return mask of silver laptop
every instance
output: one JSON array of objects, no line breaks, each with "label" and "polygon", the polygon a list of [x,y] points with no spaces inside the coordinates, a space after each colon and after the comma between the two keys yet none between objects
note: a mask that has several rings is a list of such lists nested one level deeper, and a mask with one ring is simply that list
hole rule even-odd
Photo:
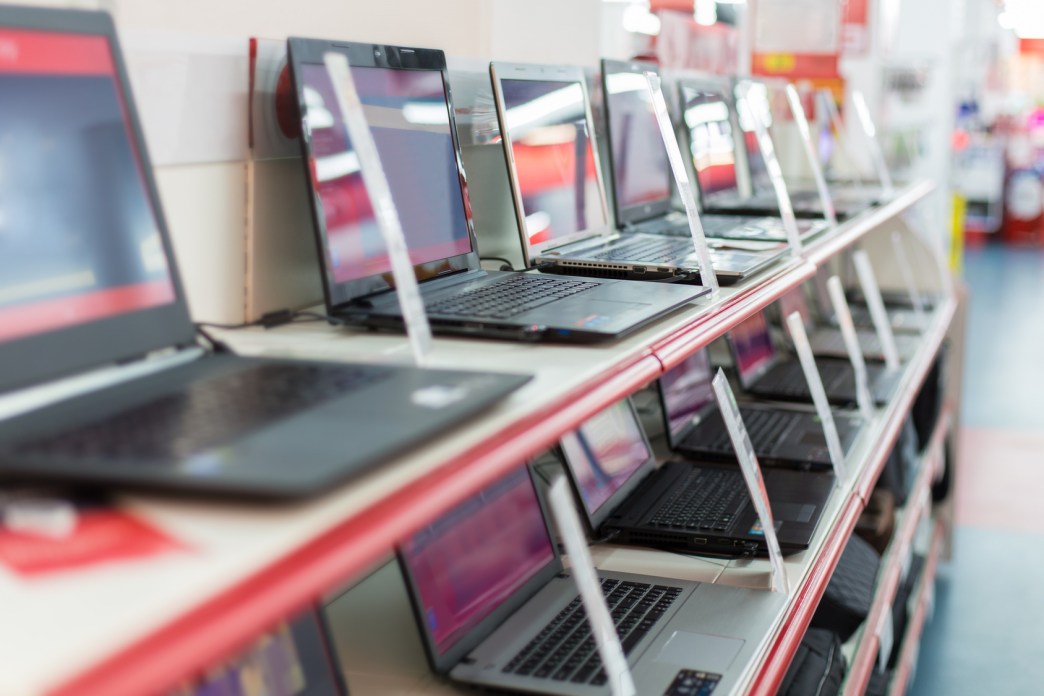
[{"label": "silver laptop", "polygon": [[[609,689],[576,587],[560,557],[528,467],[520,467],[415,533],[398,549],[399,558],[422,639],[433,671],[454,681],[493,689],[548,694],[606,694]],[[676,681],[693,680],[702,685],[695,693],[729,692],[755,651],[757,640],[743,639],[755,617],[776,611],[786,600],[778,593],[717,586],[644,575],[598,572],[639,694],[665,694]]]},{"label": "silver laptop", "polygon": [[[609,220],[586,82],[582,69],[576,67],[511,64],[496,62],[489,65],[525,263],[555,272],[604,277],[651,280],[674,279],[697,281],[699,270],[692,240],[643,234],[619,234]],[[720,277],[724,269],[715,268]]]}]

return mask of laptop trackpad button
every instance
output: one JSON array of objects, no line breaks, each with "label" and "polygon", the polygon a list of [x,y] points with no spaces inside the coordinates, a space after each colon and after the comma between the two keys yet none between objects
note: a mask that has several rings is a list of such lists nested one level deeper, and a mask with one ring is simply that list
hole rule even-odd
[{"label": "laptop trackpad button", "polygon": [[663,646],[654,661],[677,665],[694,667],[701,670],[725,674],[746,641],[741,639],[682,631],[675,631]]},{"label": "laptop trackpad button", "polygon": [[777,503],[772,505],[772,511],[774,519],[802,523],[806,523],[811,520],[816,509],[816,505],[795,503]]}]

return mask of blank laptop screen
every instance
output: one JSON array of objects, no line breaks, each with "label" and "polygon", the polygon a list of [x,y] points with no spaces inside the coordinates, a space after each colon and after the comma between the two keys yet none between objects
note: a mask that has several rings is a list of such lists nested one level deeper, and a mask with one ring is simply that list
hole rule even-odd
[{"label": "blank laptop screen", "polygon": [[554,552],[532,481],[525,467],[521,468],[455,508],[414,535],[402,546],[402,557],[412,576],[425,626],[437,651],[442,655],[554,559]]},{"label": "blank laptop screen", "polygon": [[685,426],[707,405],[714,400],[711,365],[708,350],[702,349],[690,356],[680,364],[665,373],[660,380],[660,385],[666,420],[668,424],[670,443],[676,443]]},{"label": "blank laptop screen", "polygon": [[698,89],[683,84],[683,117],[689,136],[689,147],[701,194],[707,196],[723,192],[733,193],[737,191],[736,155],[736,145],[730,118],[728,103],[722,94]]},{"label": "blank laptop screen", "polygon": [[741,384],[746,385],[774,360],[775,354],[768,325],[763,314],[759,312],[753,315],[739,324],[730,331],[729,338],[732,344],[736,361],[736,368],[740,378]]},{"label": "blank laptop screen", "polygon": [[0,217],[0,343],[174,303],[176,295],[156,219],[127,120],[126,104],[117,77],[107,37],[0,29]]},{"label": "blank laptop screen", "polygon": [[[448,104],[441,71],[352,66],[351,73],[380,157],[414,266],[472,252],[472,248],[449,117]],[[357,295],[343,284],[363,278],[374,278],[373,291],[387,287],[391,280],[380,278],[391,270],[390,262],[362,176],[359,160],[347,136],[331,80],[324,65],[304,63],[297,76],[305,107],[305,121],[310,134],[310,176],[317,195],[324,229],[325,264],[333,301],[346,301]]]},{"label": "blank laptop screen", "polygon": [[561,444],[567,463],[576,482],[582,499],[589,516],[593,515],[614,493],[622,487],[649,458],[651,454],[629,404],[626,400],[617,403],[584,422],[577,431],[563,438]]},{"label": "blank laptop screen", "polygon": [[647,81],[643,74],[627,71],[607,73],[605,79],[611,140],[614,187],[617,209],[622,210],[639,205],[668,200],[671,195],[671,173],[666,151],[659,129]]},{"label": "blank laptop screen", "polygon": [[500,83],[503,99],[504,121],[502,125],[510,138],[512,155],[525,218],[525,235],[530,247],[606,226],[608,222],[597,175],[590,125],[587,120],[584,91],[580,82],[504,79]]}]

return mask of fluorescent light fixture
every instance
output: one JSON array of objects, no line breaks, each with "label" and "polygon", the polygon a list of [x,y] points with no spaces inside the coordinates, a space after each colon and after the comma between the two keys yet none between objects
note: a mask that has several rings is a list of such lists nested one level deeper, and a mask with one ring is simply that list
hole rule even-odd
[{"label": "fluorescent light fixture", "polygon": [[648,3],[631,3],[622,13],[621,22],[624,30],[631,33],[636,33],[654,36],[660,34],[661,24],[659,17],[649,11]]},{"label": "fluorescent light fixture", "polygon": [[[1039,0],[1007,0],[1005,4],[1005,11],[1001,14],[1009,16],[1000,25],[1004,26],[1009,23],[1019,38],[1044,38],[1044,4]],[[998,21],[1001,22],[1001,16],[998,16]]]}]

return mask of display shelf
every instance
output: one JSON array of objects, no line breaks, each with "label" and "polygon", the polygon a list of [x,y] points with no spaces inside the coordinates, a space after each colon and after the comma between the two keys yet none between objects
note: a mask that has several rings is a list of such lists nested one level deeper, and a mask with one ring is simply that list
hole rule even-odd
[{"label": "display shelf", "polygon": [[902,578],[904,563],[911,553],[918,525],[923,517],[931,514],[930,487],[938,472],[938,464],[941,460],[944,441],[949,429],[950,418],[949,413],[943,413],[940,417],[928,446],[924,449],[916,479],[908,495],[906,509],[899,513],[893,537],[883,557],[878,577],[877,588],[871,608],[859,637],[845,680],[843,694],[859,695],[865,691],[878,655],[882,623],[890,618],[892,605]]},{"label": "display shelf", "polygon": [[[605,346],[540,345],[466,339],[436,338],[431,366],[533,373],[534,380],[480,417],[307,503],[277,506],[130,495],[120,497],[119,504],[182,543],[186,550],[147,560],[116,563],[30,582],[0,571],[0,603],[11,608],[0,627],[0,654],[17,657],[0,674],[0,693],[131,694],[161,691],[225,658],[293,612],[374,567],[401,538],[551,444],[604,407],[644,387],[682,359],[815,274],[817,264],[880,225],[927,193],[930,183],[906,188],[896,199],[829,232],[809,246],[806,259],[786,258],[760,275],[675,312],[621,340]],[[893,441],[908,408],[952,317],[953,308],[945,304],[934,313],[935,321],[917,358],[908,366],[899,395],[877,418],[861,447],[859,474],[844,485],[812,551],[792,561],[788,570],[796,585],[783,610],[769,616],[756,658],[743,676],[744,690],[769,694],[783,676],[862,507],[862,482],[876,477],[883,460],[878,439]],[[244,354],[402,364],[409,360],[409,347],[403,336],[353,331],[317,323],[262,330],[226,331],[220,336]],[[731,563],[713,578],[717,583],[742,585],[754,571]],[[57,621],[70,629],[54,632]]]},{"label": "display shelf", "polygon": [[901,639],[899,658],[890,685],[889,696],[901,696],[905,693],[915,668],[922,633],[934,602],[935,580],[945,541],[946,532],[943,525],[940,521],[935,527],[925,567],[914,594],[916,603],[907,627],[906,633]]}]

